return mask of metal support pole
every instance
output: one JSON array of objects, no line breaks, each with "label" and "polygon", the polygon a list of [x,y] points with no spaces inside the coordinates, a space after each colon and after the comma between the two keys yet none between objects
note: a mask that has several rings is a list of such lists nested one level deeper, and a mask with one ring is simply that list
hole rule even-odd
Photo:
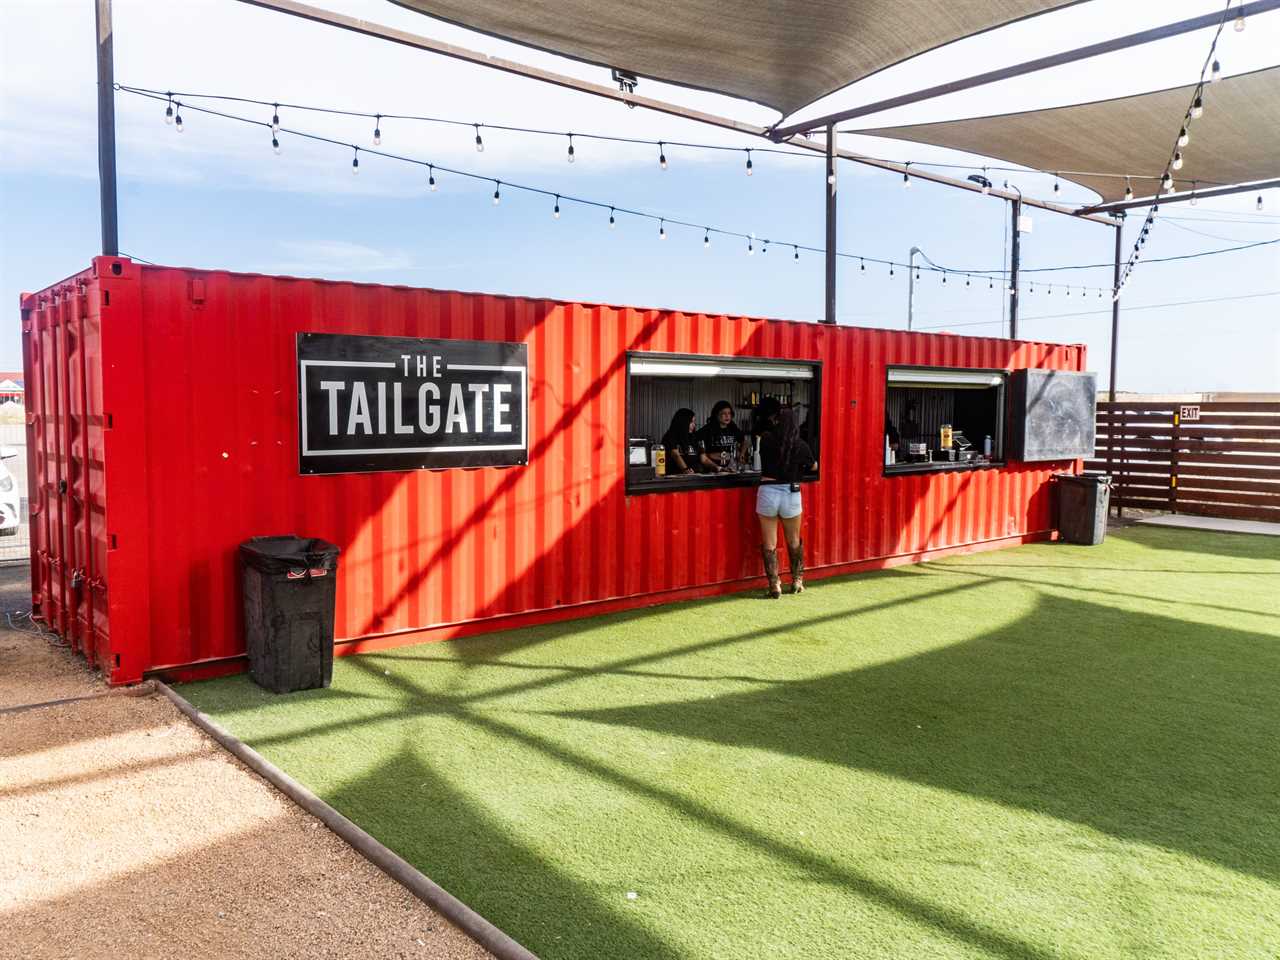
[{"label": "metal support pole", "polygon": [[100,209],[102,252],[103,256],[117,256],[119,252],[117,206],[114,94],[112,0],[95,0],[96,14],[98,149],[100,190]]},{"label": "metal support pole", "polygon": [[1021,215],[1021,198],[1011,201],[1012,235],[1010,254],[1010,285],[1011,291],[1009,297],[1009,339],[1017,339],[1017,330],[1020,294],[1019,268],[1020,262],[1020,243],[1019,222]]},{"label": "metal support pole", "polygon": [[908,305],[907,330],[911,332],[913,325],[913,307],[915,275],[915,258],[917,254],[924,254],[918,247],[914,246],[910,250],[909,254],[908,275]]},{"label": "metal support pole", "polygon": [[1120,299],[1114,294],[1120,283],[1121,269],[1123,213],[1115,223],[1115,253],[1113,279],[1113,292],[1110,364],[1109,401],[1115,403],[1116,397],[1118,331]]},{"label": "metal support pole", "polygon": [[833,124],[826,127],[826,178],[826,206],[825,210],[826,224],[825,259],[825,324],[836,324],[837,292],[837,195],[836,132]]}]

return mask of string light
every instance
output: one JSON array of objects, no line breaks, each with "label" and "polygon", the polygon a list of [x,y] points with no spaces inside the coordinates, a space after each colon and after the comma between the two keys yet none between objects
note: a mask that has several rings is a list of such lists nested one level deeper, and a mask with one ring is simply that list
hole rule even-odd
[{"label": "string light", "polygon": [[273,133],[271,141],[273,152],[277,155],[281,155],[281,147],[277,135]]},{"label": "string light", "polygon": [[358,175],[359,171],[358,147],[353,145],[352,176]]},{"label": "string light", "polygon": [[381,114],[375,116],[375,128],[373,134],[373,144],[376,146],[380,146],[382,141],[382,134],[380,128]]},{"label": "string light", "polygon": [[762,246],[762,255],[766,255],[768,251],[768,246],[769,242],[768,239],[764,239]]},{"label": "string light", "polygon": [[610,207],[610,214],[608,223],[611,230],[615,229],[616,225],[615,212],[615,208]]},{"label": "string light", "polygon": [[661,170],[666,171],[668,168],[668,163],[665,154],[664,143],[660,141],[658,142],[659,150],[659,165]]},{"label": "string light", "polygon": [[1057,196],[1060,192],[1060,186],[1057,173],[1055,173],[1055,177],[1052,189],[1055,196]]},{"label": "string light", "polygon": [[966,277],[965,284],[966,288],[971,286],[971,282],[970,278],[967,274]]},{"label": "string light", "polygon": [[500,204],[500,191],[501,181],[494,181],[495,185],[495,189],[492,198],[492,203],[496,206]]},{"label": "string light", "polygon": [[484,152],[485,147],[483,141],[480,131],[480,127],[478,123],[474,125],[475,131],[475,148],[478,153]]},{"label": "string light", "polygon": [[667,237],[665,230],[665,220],[661,219],[660,220],[659,240],[665,241]]},{"label": "string light", "polygon": [[1221,78],[1221,69],[1220,62],[1215,59],[1212,64],[1210,76],[1210,82],[1218,82]]},{"label": "string light", "polygon": [[704,228],[704,250],[708,250],[711,244],[709,228]]},{"label": "string light", "polygon": [[567,163],[575,163],[575,149],[573,141],[573,133],[568,133]]},{"label": "string light", "polygon": [[754,251],[754,245],[753,247],[754,238],[754,234],[748,236],[747,248],[747,252],[748,256],[753,255]]},{"label": "string light", "polygon": [[860,263],[860,272],[865,272],[865,263],[864,259],[860,257],[859,259]]},{"label": "string light", "polygon": [[904,165],[903,180],[903,189],[910,189],[911,183],[909,172],[910,163],[909,162]]},{"label": "string light", "polygon": [[1191,109],[1190,116],[1193,119],[1200,119],[1203,115],[1203,102],[1201,93],[1197,93]]},{"label": "string light", "polygon": [[1126,177],[1126,185],[1124,193],[1124,201],[1131,201],[1134,195],[1130,180]]},{"label": "string light", "polygon": [[891,262],[889,265],[889,276],[892,278],[895,274],[894,268],[894,264]]},{"label": "string light", "polygon": [[1188,128],[1185,124],[1181,129],[1177,142],[1178,147],[1186,147],[1189,143],[1189,133]]},{"label": "string light", "polygon": [[[799,262],[798,246],[793,245],[793,261]],[[1259,198],[1259,203],[1261,202],[1261,198]]]},{"label": "string light", "polygon": [[184,132],[184,123],[180,112],[181,110],[181,102],[175,102],[175,107],[174,124],[176,132],[180,133]]},{"label": "string light", "polygon": [[437,192],[437,183],[434,174],[434,166],[429,164],[429,178],[428,182],[430,192]]},{"label": "string light", "polygon": [[751,150],[747,148],[746,154],[745,172],[747,176],[751,176],[753,172],[753,162],[751,156]]},{"label": "string light", "polygon": [[272,132],[275,133],[279,132],[280,122],[278,114],[279,104],[273,104],[273,113],[271,123]]},{"label": "string light", "polygon": [[170,97],[165,112],[165,123],[168,125],[172,125],[174,121],[174,107],[172,97]]},{"label": "string light", "polygon": [[1262,211],[1264,205],[1263,201],[1263,197],[1260,193],[1256,200],[1255,209],[1258,211]]},{"label": "string light", "polygon": [[1234,31],[1238,33],[1244,31],[1246,25],[1245,21],[1243,0],[1242,0],[1238,9],[1238,13],[1233,25]]},{"label": "string light", "polygon": [[1183,157],[1180,151],[1176,152],[1171,165],[1173,170],[1180,170],[1183,165]]},{"label": "string light", "polygon": [[560,196],[556,194],[553,212],[553,219],[560,219]]},{"label": "string light", "polygon": [[1198,202],[1196,192],[1198,185],[1198,181],[1193,180],[1193,188],[1189,203],[1192,206],[1196,206]]},{"label": "string light", "polygon": [[1161,189],[1170,194],[1173,190],[1173,179],[1170,173],[1166,171],[1162,177],[1161,182]]}]

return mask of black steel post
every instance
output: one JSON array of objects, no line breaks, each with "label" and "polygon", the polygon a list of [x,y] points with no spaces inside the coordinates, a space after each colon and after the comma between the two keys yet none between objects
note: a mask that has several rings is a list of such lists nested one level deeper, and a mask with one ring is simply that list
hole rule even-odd
[{"label": "black steel post", "polygon": [[1020,243],[1019,222],[1021,214],[1021,198],[1011,201],[1012,235],[1010,254],[1009,339],[1017,339],[1017,330],[1020,294],[1019,268],[1020,262]]},{"label": "black steel post", "polygon": [[835,128],[833,123],[826,127],[826,209],[825,274],[825,312],[824,323],[836,324],[837,287],[836,259],[837,230],[837,197]]},{"label": "black steel post", "polygon": [[1109,400],[1114,403],[1116,399],[1118,332],[1120,301],[1116,294],[1120,281],[1121,271],[1123,213],[1117,219],[1115,227],[1115,251],[1114,258],[1112,318],[1110,362]]},{"label": "black steel post", "polygon": [[112,0],[95,0],[96,20],[98,145],[102,255],[116,257],[119,253],[117,206],[114,94]]}]

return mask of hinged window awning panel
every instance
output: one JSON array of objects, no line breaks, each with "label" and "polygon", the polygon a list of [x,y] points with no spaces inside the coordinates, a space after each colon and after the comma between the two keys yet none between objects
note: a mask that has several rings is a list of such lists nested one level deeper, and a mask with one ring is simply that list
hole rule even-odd
[{"label": "hinged window awning panel", "polygon": [[934,48],[1021,19],[1072,5],[1080,0],[745,0],[478,0],[392,0],[402,6],[477,31],[586,62],[622,69],[644,77],[755,101],[787,115],[870,74]]},{"label": "hinged window awning panel", "polygon": [[790,364],[777,362],[723,359],[695,360],[655,356],[651,357],[632,357],[630,364],[631,376],[671,377],[676,378],[731,378],[764,381],[795,380],[812,380],[814,376],[813,367],[807,364]]},{"label": "hinged window awning panel", "polygon": [[961,371],[944,368],[928,369],[890,368],[888,372],[888,382],[890,386],[909,387],[942,387],[980,389],[1000,386],[1004,381],[1004,374],[998,372],[978,371]]},{"label": "hinged window awning panel", "polygon": [[[1184,86],[1141,95],[1035,111],[913,125],[860,129],[857,133],[945,147],[1018,164],[1037,170],[1062,171],[1061,177],[1096,191],[1104,202],[1123,199],[1127,174],[1137,197],[1155,196],[1175,137],[1192,99],[1194,86]],[[1280,175],[1280,66],[1206,83],[1202,95],[1204,112],[1190,127],[1191,142],[1182,149],[1183,167],[1173,174],[1179,191],[1258,182]],[[1086,171],[1120,176],[1093,176],[1069,171]]]}]

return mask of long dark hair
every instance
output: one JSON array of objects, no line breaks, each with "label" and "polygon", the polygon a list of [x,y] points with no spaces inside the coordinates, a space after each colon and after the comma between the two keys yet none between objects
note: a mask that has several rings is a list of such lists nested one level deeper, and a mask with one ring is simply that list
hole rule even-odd
[{"label": "long dark hair", "polygon": [[719,400],[713,407],[707,421],[708,424],[713,426],[717,424],[719,414],[722,410],[727,409],[732,413],[734,409],[732,404],[726,400]]},{"label": "long dark hair", "polygon": [[800,438],[799,431],[793,410],[788,407],[782,407],[777,415],[777,421],[772,431],[776,438],[779,448],[779,460],[789,468],[797,465],[792,463],[797,453],[797,446]]},{"label": "long dark hair", "polygon": [[680,408],[673,415],[668,430],[662,439],[665,445],[673,446],[687,442],[690,425],[695,421],[695,414],[693,410],[686,408]]}]

